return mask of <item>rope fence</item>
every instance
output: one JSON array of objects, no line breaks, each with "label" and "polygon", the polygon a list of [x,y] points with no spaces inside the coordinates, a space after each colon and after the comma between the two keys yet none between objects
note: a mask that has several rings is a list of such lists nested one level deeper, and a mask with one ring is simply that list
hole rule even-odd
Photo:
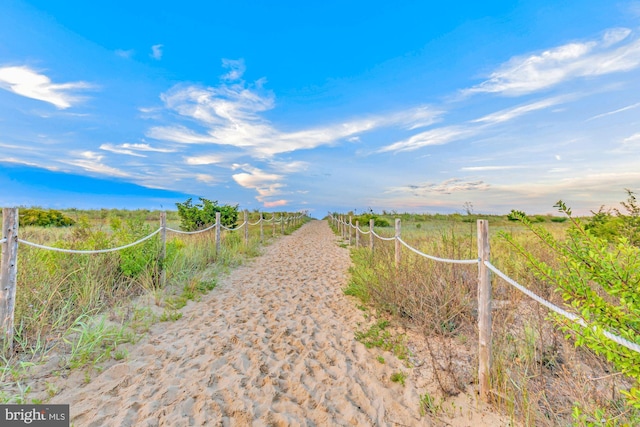
[{"label": "rope fence", "polygon": [[[131,243],[112,248],[89,250],[78,250],[61,248],[39,244],[19,238],[18,232],[19,226],[18,208],[3,208],[2,235],[0,242],[2,256],[0,264],[0,334],[0,343],[4,342],[9,344],[9,350],[13,345],[15,304],[17,284],[18,243],[43,250],[73,254],[89,255],[116,252],[136,246],[160,234],[160,250],[158,258],[160,287],[165,285],[165,278],[164,261],[166,254],[166,233],[171,232],[183,235],[191,235],[203,233],[215,229],[215,239],[216,253],[220,252],[221,238],[220,240],[221,230],[234,231],[245,228],[244,239],[245,245],[249,245],[249,226],[260,225],[260,244],[264,242],[263,222],[273,222],[273,233],[275,237],[275,215],[269,220],[265,220],[260,212],[260,219],[254,223],[248,222],[248,212],[244,210],[244,221],[237,228],[230,228],[221,224],[220,212],[216,212],[216,219],[214,224],[201,230],[193,231],[184,231],[171,228],[166,225],[166,212],[160,212],[160,227],[149,234]],[[284,224],[297,226],[304,217],[308,216],[308,212],[304,211],[296,215],[287,217],[281,215],[279,221],[282,225],[282,234],[284,234]]]},{"label": "rope fence", "polygon": [[[387,238],[378,235],[374,230],[374,219],[369,220],[369,230],[361,230],[358,220],[354,225],[351,216],[347,217],[343,215],[334,216],[330,212],[329,219],[334,227],[338,229],[343,239],[348,239],[350,246],[352,232],[355,231],[356,248],[359,246],[359,235],[370,235],[369,248],[374,249],[374,237],[384,241],[395,241],[395,265],[398,266],[401,258],[400,249],[403,246],[420,256],[439,262],[458,264],[478,264],[478,314],[479,336],[479,359],[478,374],[480,394],[485,401],[489,401],[490,390],[489,383],[489,376],[491,365],[491,281],[490,272],[492,272],[525,295],[552,311],[586,328],[590,326],[582,318],[559,307],[537,295],[502,272],[490,262],[490,252],[488,226],[488,220],[477,220],[478,259],[457,260],[441,258],[426,254],[411,246],[400,238],[400,219],[396,219],[395,236]],[[640,345],[614,334],[609,331],[600,329],[603,335],[609,339],[633,351],[640,353]]]}]

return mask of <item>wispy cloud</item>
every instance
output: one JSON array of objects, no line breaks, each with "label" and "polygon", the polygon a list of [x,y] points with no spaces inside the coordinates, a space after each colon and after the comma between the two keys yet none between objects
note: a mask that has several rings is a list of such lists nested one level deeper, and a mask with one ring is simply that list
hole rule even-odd
[{"label": "wispy cloud", "polygon": [[467,181],[457,178],[453,178],[437,183],[431,183],[429,182],[396,187],[387,188],[386,193],[399,193],[410,194],[419,197],[434,193],[439,194],[450,194],[458,192],[476,190],[483,191],[489,189],[489,185],[482,181]]},{"label": "wispy cloud", "polygon": [[151,47],[151,50],[150,57],[156,60],[158,60],[162,59],[163,53],[163,47],[165,47],[161,44],[156,44]]},{"label": "wispy cloud", "polygon": [[[263,113],[276,107],[274,94],[264,88],[264,79],[248,85],[242,78],[245,68],[243,60],[223,60],[223,66],[229,70],[221,79],[220,85],[215,87],[190,86],[178,85],[160,96],[169,111],[177,113],[177,119],[184,119],[184,123],[175,123],[152,127],[146,132],[147,137],[184,144],[206,144],[229,145],[243,150],[253,157],[263,159],[282,153],[315,148],[319,146],[334,144],[343,140],[357,142],[360,134],[382,127],[393,126],[414,129],[430,125],[438,120],[442,112],[424,105],[384,115],[366,117],[290,132],[283,132],[275,127],[263,117]],[[196,129],[192,123],[198,124]]]},{"label": "wispy cloud", "polygon": [[217,164],[225,162],[226,157],[218,154],[207,154],[209,155],[193,156],[185,157],[184,159],[186,164],[191,165],[204,165]]},{"label": "wispy cloud", "polygon": [[115,52],[116,55],[122,58],[126,59],[130,59],[135,54],[135,50],[131,49],[127,50],[120,49],[116,49]]},{"label": "wispy cloud", "polygon": [[7,90],[22,96],[50,103],[61,109],[67,109],[83,99],[73,93],[76,91],[94,88],[94,86],[85,82],[74,82],[58,84],[53,83],[50,78],[43,74],[37,72],[26,66],[12,66],[0,68],[0,88]]},{"label": "wispy cloud", "polygon": [[146,157],[148,156],[138,153],[137,153],[130,149],[122,147],[123,146],[115,146],[112,144],[105,143],[107,144],[103,144],[98,147],[102,150],[107,151],[118,154],[122,154],[127,155],[139,157]]},{"label": "wispy cloud", "polygon": [[548,88],[570,79],[582,77],[597,76],[611,73],[629,71],[640,66],[640,40],[631,37],[632,31],[626,28],[615,28],[609,30],[598,40],[570,43],[544,51],[540,53],[522,57],[514,57],[497,70],[490,74],[489,79],[469,89],[463,90],[464,94],[483,93],[498,93],[509,96],[516,96],[530,93]]},{"label": "wispy cloud", "polygon": [[116,177],[131,177],[130,173],[121,170],[107,165],[102,162],[104,156],[98,153],[90,151],[84,151],[78,152],[71,153],[75,158],[68,159],[59,161],[62,163],[79,167],[86,171]]},{"label": "wispy cloud", "polygon": [[447,126],[422,132],[405,139],[381,148],[377,153],[396,151],[394,152],[410,151],[427,146],[442,145],[477,134],[478,130],[467,126],[459,125]]},{"label": "wispy cloud", "polygon": [[530,112],[548,108],[564,102],[569,98],[562,96],[564,97],[554,97],[508,109],[506,109],[493,113],[472,121],[472,122],[476,122],[494,124],[506,122]]},{"label": "wispy cloud", "polygon": [[636,103],[631,105],[605,113],[599,114],[588,119],[586,121],[594,120],[597,119],[616,114],[632,109],[636,108],[640,106],[640,103]]}]

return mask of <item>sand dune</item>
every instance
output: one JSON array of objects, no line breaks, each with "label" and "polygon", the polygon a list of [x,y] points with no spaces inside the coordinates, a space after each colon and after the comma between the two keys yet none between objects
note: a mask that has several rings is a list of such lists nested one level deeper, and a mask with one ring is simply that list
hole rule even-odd
[{"label": "sand dune", "polygon": [[71,403],[72,422],[77,426],[365,426],[478,425],[478,420],[484,419],[487,425],[502,425],[495,419],[476,418],[478,414],[466,410],[459,423],[420,417],[419,396],[423,391],[409,378],[404,386],[390,381],[391,373],[409,369],[391,354],[386,352],[384,365],[376,360],[374,350],[368,350],[353,338],[358,322],[367,322],[355,302],[342,294],[350,262],[348,250],[337,245],[335,236],[325,222],[313,221],[268,247],[263,255],[231,273],[223,282],[200,302],[185,307],[183,319],[155,326],[146,341],[134,348],[125,362],[113,365],[86,384],[76,388],[66,388],[51,403]]}]

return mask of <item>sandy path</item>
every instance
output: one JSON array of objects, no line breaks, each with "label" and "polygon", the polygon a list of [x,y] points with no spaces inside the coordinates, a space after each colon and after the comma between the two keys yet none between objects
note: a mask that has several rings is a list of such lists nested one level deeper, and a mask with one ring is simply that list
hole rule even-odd
[{"label": "sandy path", "polygon": [[409,380],[404,387],[389,380],[392,373],[407,369],[388,352],[384,365],[375,360],[374,354],[354,339],[355,324],[365,321],[362,313],[342,292],[350,263],[348,250],[337,245],[335,236],[324,221],[313,221],[267,248],[265,254],[233,272],[213,291],[200,302],[186,307],[183,318],[175,322],[156,325],[145,344],[137,346],[130,354],[127,361],[112,366],[84,386],[62,391],[51,403],[71,403],[72,422],[77,426],[246,426],[317,426],[356,425],[361,426],[430,425],[429,420],[419,417],[419,392]]}]

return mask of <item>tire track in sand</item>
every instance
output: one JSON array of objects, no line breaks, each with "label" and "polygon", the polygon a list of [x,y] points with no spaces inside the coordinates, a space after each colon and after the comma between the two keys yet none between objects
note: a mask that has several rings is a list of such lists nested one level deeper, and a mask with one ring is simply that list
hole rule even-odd
[{"label": "tire track in sand", "polygon": [[356,323],[365,321],[363,315],[342,292],[350,263],[349,251],[336,245],[337,239],[325,221],[312,221],[289,236],[284,236],[266,249],[264,254],[232,272],[220,285],[198,303],[185,307],[183,318],[175,322],[156,325],[146,340],[131,352],[126,362],[111,366],[86,385],[62,391],[51,403],[70,403],[73,425],[81,426],[361,426],[430,425],[429,420],[419,418],[419,393],[409,380],[404,387],[389,380],[391,374],[403,369],[403,364],[390,354],[385,356],[385,365],[376,361],[373,354],[353,338]]}]

